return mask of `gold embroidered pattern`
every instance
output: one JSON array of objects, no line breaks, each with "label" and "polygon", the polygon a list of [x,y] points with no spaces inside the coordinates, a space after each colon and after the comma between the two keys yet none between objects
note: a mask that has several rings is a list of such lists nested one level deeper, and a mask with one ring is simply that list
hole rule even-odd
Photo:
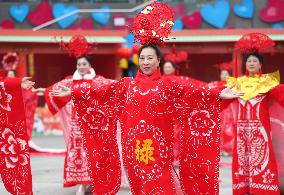
[{"label": "gold embroidered pattern", "polygon": [[238,78],[230,77],[227,78],[227,82],[226,86],[229,87],[235,86],[232,89],[236,91],[244,92],[244,96],[239,97],[244,100],[248,100],[253,98],[260,94],[266,93],[274,87],[280,84],[280,76],[278,71],[275,71],[277,72],[266,74],[264,74],[260,76],[258,75],[252,77],[250,76],[243,76]]}]

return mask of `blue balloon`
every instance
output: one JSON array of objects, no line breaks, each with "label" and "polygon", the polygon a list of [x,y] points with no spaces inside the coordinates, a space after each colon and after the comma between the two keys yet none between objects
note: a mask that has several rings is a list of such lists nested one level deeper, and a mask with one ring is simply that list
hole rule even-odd
[{"label": "blue balloon", "polygon": [[[65,7],[63,3],[55,3],[53,7],[53,14],[54,18],[58,18],[71,12],[78,10],[79,9],[75,6],[71,6]],[[75,22],[79,15],[80,14],[76,13],[74,14],[69,16],[63,19],[58,21],[59,26],[64,29],[69,27],[69,26]]]},{"label": "blue balloon", "polygon": [[28,4],[21,4],[19,5],[13,5],[9,8],[9,12],[13,19],[15,19],[17,22],[22,23],[25,19],[27,16],[29,12],[29,8]]},{"label": "blue balloon", "polygon": [[131,33],[130,33],[126,36],[125,37],[126,43],[123,45],[129,48],[132,48],[134,43],[133,44],[134,39],[134,35]]},{"label": "blue balloon", "polygon": [[228,19],[230,11],[230,5],[228,1],[226,0],[218,0],[215,4],[215,5],[208,4],[202,7],[200,11],[202,18],[208,23],[217,28],[223,28],[225,24]]},{"label": "blue balloon", "polygon": [[175,30],[182,30],[183,28],[183,24],[181,20],[180,19],[176,19],[174,22],[174,25],[172,29]]},{"label": "blue balloon", "polygon": [[272,25],[272,28],[275,29],[282,29],[284,26],[280,23],[276,23]]},{"label": "blue balloon", "polygon": [[242,0],[242,4],[240,5],[236,4],[234,7],[234,12],[237,16],[245,18],[249,18],[248,19],[253,17],[254,11],[254,4],[253,0]]},{"label": "blue balloon", "polygon": [[110,6],[105,6],[107,5],[103,6],[99,9],[102,10],[107,11],[105,12],[92,12],[92,16],[93,20],[101,24],[107,24],[111,16],[110,12],[108,12],[110,8],[108,7]]}]

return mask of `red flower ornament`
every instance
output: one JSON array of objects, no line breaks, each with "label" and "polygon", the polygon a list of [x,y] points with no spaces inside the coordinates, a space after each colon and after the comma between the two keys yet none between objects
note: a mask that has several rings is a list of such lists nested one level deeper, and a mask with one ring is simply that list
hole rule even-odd
[{"label": "red flower ornament", "polygon": [[168,37],[174,24],[174,13],[172,9],[167,4],[159,2],[154,2],[145,7],[145,8],[136,15],[133,22],[132,31],[134,35],[134,40],[139,40],[141,45],[148,44],[155,44],[164,45],[164,38]]}]

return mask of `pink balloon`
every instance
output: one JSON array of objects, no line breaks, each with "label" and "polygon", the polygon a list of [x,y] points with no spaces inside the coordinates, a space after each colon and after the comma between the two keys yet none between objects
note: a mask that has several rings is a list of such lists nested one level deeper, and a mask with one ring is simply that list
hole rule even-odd
[{"label": "pink balloon", "polygon": [[260,17],[263,21],[268,22],[276,22],[280,21],[284,19],[284,1],[282,0],[269,0],[266,7],[263,8],[260,12]]}]

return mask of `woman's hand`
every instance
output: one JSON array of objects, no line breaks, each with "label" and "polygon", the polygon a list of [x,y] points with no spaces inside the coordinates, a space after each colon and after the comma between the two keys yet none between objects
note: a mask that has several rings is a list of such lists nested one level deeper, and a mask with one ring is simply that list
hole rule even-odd
[{"label": "woman's hand", "polygon": [[36,95],[41,96],[43,96],[45,92],[46,89],[44,88],[35,88],[37,89],[33,88],[32,90],[35,94],[36,92]]},{"label": "woman's hand", "polygon": [[242,92],[237,92],[232,90],[233,87],[229,88],[226,88],[222,90],[220,95],[220,99],[230,99],[239,98],[239,97],[244,95],[244,93]]},{"label": "woman's hand", "polygon": [[61,89],[57,90],[50,90],[50,94],[53,96],[60,97],[64,97],[71,96],[71,89],[65,86],[61,85],[59,85],[59,88]]},{"label": "woman's hand", "polygon": [[30,77],[23,77],[21,83],[21,88],[24,89],[28,90],[28,89],[32,88],[35,83],[35,82],[28,80],[32,78]]}]

